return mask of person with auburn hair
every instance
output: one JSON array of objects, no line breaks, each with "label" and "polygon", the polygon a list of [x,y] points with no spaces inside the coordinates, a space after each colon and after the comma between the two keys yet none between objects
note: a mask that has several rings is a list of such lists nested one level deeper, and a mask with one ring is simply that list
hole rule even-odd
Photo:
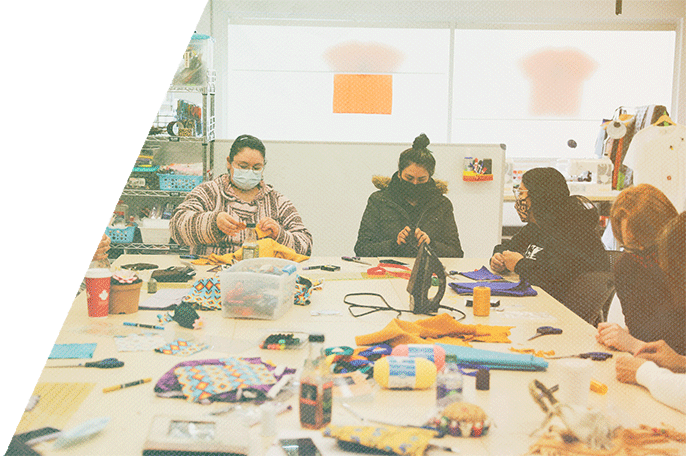
[{"label": "person with auburn hair", "polygon": [[509,240],[494,247],[490,267],[495,272],[513,271],[532,285],[539,286],[563,304],[569,287],[579,275],[588,272],[610,270],[609,259],[598,233],[599,215],[595,206],[586,197],[571,195],[565,178],[557,169],[548,167],[531,169],[523,174],[520,186],[514,189],[516,198],[515,206],[520,219],[527,224]]},{"label": "person with auburn hair", "polygon": [[[617,379],[626,383],[636,383],[647,388],[657,400],[686,413],[686,356],[680,355],[663,340],[642,344],[634,356],[624,355],[616,358],[616,371]],[[659,263],[668,276],[668,283],[676,299],[676,306],[686,307],[686,244],[686,211],[669,221],[658,240]],[[680,320],[676,311],[676,317],[672,324],[678,331],[684,332],[685,322],[682,311]]]},{"label": "person with auburn hair", "polygon": [[[681,355],[686,354],[686,341],[684,327],[686,317],[684,299],[683,270],[684,256],[674,257],[670,251],[662,260],[658,260],[658,241],[662,232],[678,215],[674,206],[660,190],[648,183],[626,189],[618,196],[611,209],[610,216],[613,233],[625,250],[615,266],[614,274],[616,291],[625,319],[626,329],[615,323],[600,323],[596,337],[599,342],[619,350],[635,353],[647,342],[663,340]],[[679,250],[683,251],[684,239],[676,240],[664,243],[663,250],[674,250],[674,256]]]},{"label": "person with auburn hair", "polygon": [[447,192],[447,186],[444,182],[432,180],[436,162],[431,151],[427,149],[429,138],[423,133],[414,140],[412,147],[402,152],[399,157],[398,170],[391,178],[374,176],[372,181],[379,190],[371,194],[361,221],[354,250],[356,255],[366,257],[388,256],[405,257],[417,257],[419,244],[426,242],[439,257],[464,257],[454,216],[452,203],[443,193]]}]

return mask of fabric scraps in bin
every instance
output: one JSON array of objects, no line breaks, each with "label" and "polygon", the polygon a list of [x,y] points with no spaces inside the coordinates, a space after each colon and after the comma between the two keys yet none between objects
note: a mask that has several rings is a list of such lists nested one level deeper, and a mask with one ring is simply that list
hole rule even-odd
[{"label": "fabric scraps in bin", "polygon": [[163,335],[151,333],[146,333],[142,334],[131,334],[127,336],[115,336],[114,341],[118,351],[121,352],[144,351],[150,351],[155,349],[164,345],[164,340]]},{"label": "fabric scraps in bin", "polygon": [[51,359],[88,359],[92,358],[95,349],[97,345],[96,343],[73,343],[71,344],[55,344],[48,358]]},{"label": "fabric scraps in bin", "polygon": [[237,358],[230,357],[222,360],[224,365],[204,365],[179,367],[174,370],[174,374],[180,383],[186,399],[191,402],[199,402],[220,394],[240,389],[244,389],[262,385],[272,385],[276,383],[274,376],[261,364],[253,364]]},{"label": "fabric scraps in bin", "polygon": [[169,355],[186,356],[209,348],[209,346],[203,343],[199,343],[182,339],[178,339],[154,349],[155,351],[160,353]]},{"label": "fabric scraps in bin", "polygon": [[[343,442],[347,442],[361,446],[404,455],[419,456],[423,455],[429,444],[431,439],[437,436],[436,431],[414,427],[403,427],[386,425],[368,426],[340,426],[328,425],[323,432],[324,437],[332,437]],[[365,453],[364,448],[357,447],[356,452]]]},{"label": "fabric scraps in bin", "polygon": [[537,292],[524,280],[516,283],[506,282],[474,282],[462,283],[452,282],[448,284],[456,293],[469,295],[473,294],[473,289],[478,286],[491,288],[491,296],[509,296],[513,297],[536,296]]},{"label": "fabric scraps in bin", "polygon": [[377,332],[365,335],[356,336],[355,340],[357,345],[373,345],[384,343],[394,347],[400,344],[441,343],[466,346],[470,346],[469,342],[510,343],[509,337],[511,326],[466,325],[457,321],[447,313],[440,313],[435,316],[413,322],[394,319],[383,329]]},{"label": "fabric scraps in bin", "polygon": [[221,290],[219,277],[197,279],[193,285],[192,285],[190,294],[189,294],[183,298],[183,302],[189,303],[196,309],[209,311],[214,310],[221,310]]},{"label": "fabric scraps in bin", "polygon": [[[154,390],[156,394],[161,397],[172,398],[183,398],[188,399],[183,390],[183,387],[175,373],[177,369],[186,367],[209,366],[224,366],[231,365],[232,360],[239,360],[243,366],[248,364],[253,367],[260,366],[270,373],[277,383],[284,375],[295,374],[295,369],[286,367],[281,374],[275,375],[276,366],[262,361],[260,357],[248,358],[232,358],[193,360],[183,362],[176,365],[162,376],[156,384]],[[217,401],[231,402],[255,400],[265,400],[267,392],[272,388],[273,384],[255,384],[247,388],[242,388],[218,392],[203,399],[197,399],[201,403],[209,403]]]},{"label": "fabric scraps in bin", "polygon": [[[259,239],[257,243],[259,247],[259,252],[260,258],[265,257],[269,257],[280,258],[297,262],[301,262],[309,259],[309,256],[299,254],[290,248],[280,244],[273,239],[264,237],[264,232],[256,229]],[[193,264],[204,265],[231,264],[236,260],[242,260],[242,248],[235,252],[222,255],[211,254],[206,258],[200,258],[192,261]]]}]

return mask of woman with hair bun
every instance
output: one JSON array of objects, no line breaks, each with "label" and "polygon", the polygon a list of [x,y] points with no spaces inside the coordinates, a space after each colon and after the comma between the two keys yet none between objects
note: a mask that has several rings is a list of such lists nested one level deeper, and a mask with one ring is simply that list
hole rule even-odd
[{"label": "woman with hair bun", "polygon": [[532,285],[539,286],[563,304],[569,285],[582,273],[597,271],[610,271],[609,259],[597,231],[599,216],[597,209],[587,198],[570,194],[565,177],[555,168],[535,168],[523,173],[521,185],[515,191],[515,207],[521,220],[527,224],[508,241],[495,247],[490,263],[491,269],[497,272],[513,271]]},{"label": "woman with hair bun", "polygon": [[447,183],[432,179],[436,162],[431,151],[426,148],[430,142],[427,136],[423,133],[414,140],[412,147],[402,152],[399,157],[398,170],[391,178],[378,176],[373,176],[372,181],[379,190],[371,194],[362,218],[355,247],[356,255],[366,257],[390,256],[401,257],[416,257],[420,243],[426,242],[439,257],[464,257],[454,216],[452,202],[443,194],[447,192]]}]

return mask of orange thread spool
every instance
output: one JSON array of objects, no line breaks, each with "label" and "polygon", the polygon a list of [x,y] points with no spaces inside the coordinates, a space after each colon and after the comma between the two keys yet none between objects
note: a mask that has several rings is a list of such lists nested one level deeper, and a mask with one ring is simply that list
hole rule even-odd
[{"label": "orange thread spool", "polygon": [[489,287],[479,286],[473,288],[473,316],[489,316],[490,312],[490,301],[491,291]]}]

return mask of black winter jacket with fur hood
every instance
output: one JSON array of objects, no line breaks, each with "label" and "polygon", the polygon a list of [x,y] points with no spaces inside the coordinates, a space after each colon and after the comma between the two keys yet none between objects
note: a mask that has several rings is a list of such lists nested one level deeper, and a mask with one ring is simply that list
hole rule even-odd
[{"label": "black winter jacket with fur hood", "polygon": [[447,192],[447,184],[442,181],[429,180],[435,184],[426,199],[418,204],[419,215],[416,223],[412,223],[410,211],[413,209],[402,196],[398,183],[399,178],[397,173],[392,177],[373,176],[372,181],[379,190],[371,194],[362,218],[355,247],[355,254],[364,257],[416,257],[418,250],[417,241],[413,235],[408,236],[406,244],[397,245],[397,234],[409,225],[412,230],[418,228],[429,236],[431,249],[440,257],[464,257],[460,242],[451,201],[443,194]]}]

